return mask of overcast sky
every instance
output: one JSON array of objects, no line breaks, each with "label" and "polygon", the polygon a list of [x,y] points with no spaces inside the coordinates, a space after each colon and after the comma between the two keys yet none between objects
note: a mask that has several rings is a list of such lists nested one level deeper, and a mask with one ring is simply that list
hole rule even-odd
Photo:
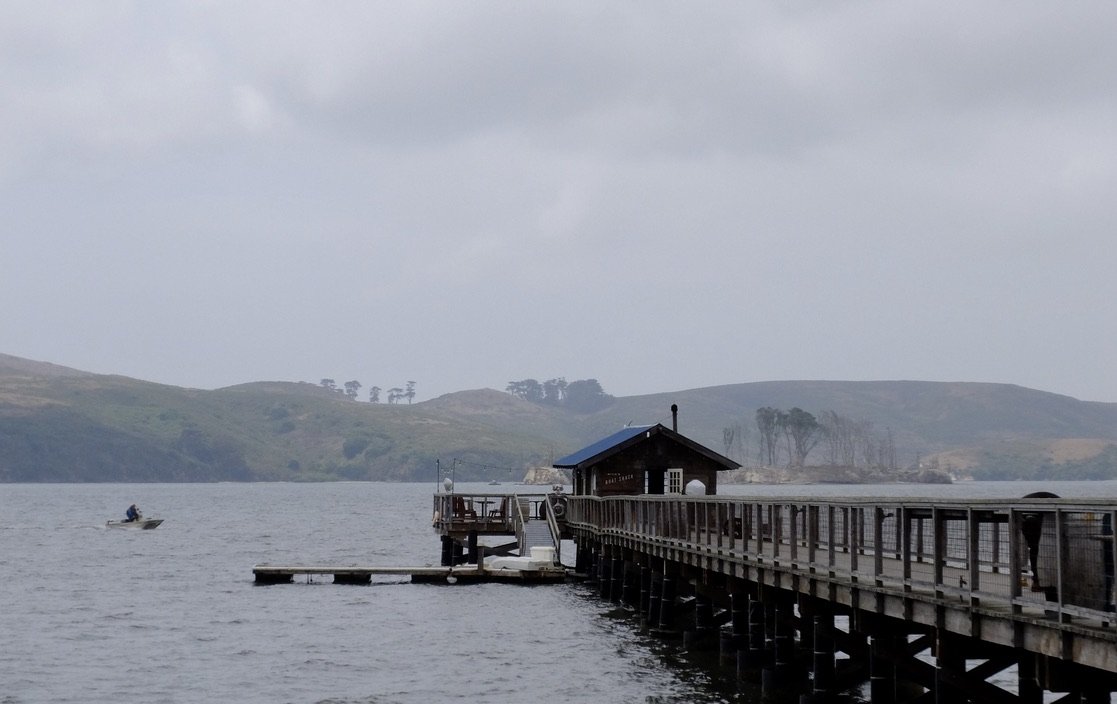
[{"label": "overcast sky", "polygon": [[1097,401],[1117,402],[1117,2],[977,2],[660,3],[540,2],[2,2],[0,21],[0,352],[87,370],[205,389],[262,380],[359,382],[385,389],[416,381],[417,400],[527,378],[598,379],[608,393],[623,396],[742,382],[799,379],[1006,382]]}]

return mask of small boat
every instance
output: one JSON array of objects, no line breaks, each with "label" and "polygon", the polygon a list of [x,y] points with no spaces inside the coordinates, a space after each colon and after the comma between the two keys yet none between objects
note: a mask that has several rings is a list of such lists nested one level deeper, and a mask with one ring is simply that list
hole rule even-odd
[{"label": "small boat", "polygon": [[491,480],[489,483],[490,486],[498,485],[501,483],[495,480]]},{"label": "small boat", "polygon": [[116,520],[111,520],[106,522],[106,527],[113,528],[124,528],[148,530],[156,528],[163,522],[163,519],[153,518],[140,518],[134,521]]}]

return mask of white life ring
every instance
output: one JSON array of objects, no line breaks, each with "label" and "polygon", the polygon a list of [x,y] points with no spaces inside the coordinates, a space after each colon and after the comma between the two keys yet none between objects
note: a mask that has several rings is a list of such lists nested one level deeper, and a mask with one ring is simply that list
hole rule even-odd
[{"label": "white life ring", "polygon": [[565,516],[567,499],[562,496],[557,496],[552,499],[551,505],[553,513],[556,519],[561,519]]}]

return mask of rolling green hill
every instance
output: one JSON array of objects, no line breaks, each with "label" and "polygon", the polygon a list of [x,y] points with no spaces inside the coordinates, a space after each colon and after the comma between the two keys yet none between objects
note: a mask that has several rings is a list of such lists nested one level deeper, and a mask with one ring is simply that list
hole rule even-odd
[{"label": "rolling green hill", "polygon": [[[210,391],[173,387],[117,376],[99,375],[0,354],[0,482],[332,480],[337,479],[435,481],[439,461],[461,480],[519,480],[529,466],[542,466],[628,424],[671,423],[670,405],[679,404],[679,432],[748,465],[756,460],[755,411],[762,407],[839,413],[892,438],[899,466],[935,461],[941,468],[1005,478],[1016,476],[1117,476],[1117,404],[1091,403],[1011,385],[898,381],[862,382],[806,381],[748,383],[615,399],[592,414],[532,403],[491,389],[458,392],[411,405],[363,403],[310,383],[258,382]],[[726,446],[726,428],[734,428],[736,441]],[[824,462],[817,449],[811,462]]]}]

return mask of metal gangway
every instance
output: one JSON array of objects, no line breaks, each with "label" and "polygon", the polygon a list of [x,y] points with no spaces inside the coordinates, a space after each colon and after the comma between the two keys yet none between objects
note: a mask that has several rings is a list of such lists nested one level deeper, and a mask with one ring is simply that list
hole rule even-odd
[{"label": "metal gangway", "polygon": [[555,503],[550,497],[536,503],[536,509],[533,513],[531,500],[525,497],[516,496],[514,506],[513,525],[519,547],[519,554],[523,556],[529,555],[534,547],[554,548],[556,562],[561,563],[561,535],[556,516]]}]

